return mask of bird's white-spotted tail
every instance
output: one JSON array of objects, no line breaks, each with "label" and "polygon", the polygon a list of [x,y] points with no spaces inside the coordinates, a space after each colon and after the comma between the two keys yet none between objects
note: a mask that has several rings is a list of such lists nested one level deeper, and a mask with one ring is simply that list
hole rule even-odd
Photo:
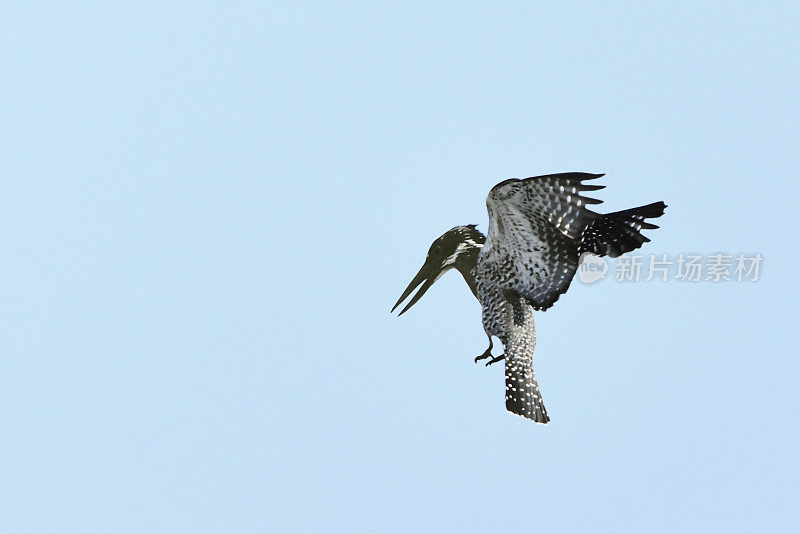
[{"label": "bird's white-spotted tail", "polygon": [[545,408],[532,366],[532,358],[513,358],[506,356],[505,365],[506,407],[508,411],[542,424],[548,423],[550,419]]},{"label": "bird's white-spotted tail", "polygon": [[511,315],[506,325],[506,332],[507,336],[504,340],[505,356],[505,383],[506,407],[508,411],[539,423],[546,424],[549,420],[535,376],[533,368],[533,354],[536,342],[536,338],[532,308],[520,296],[508,294],[510,305],[507,310]]}]

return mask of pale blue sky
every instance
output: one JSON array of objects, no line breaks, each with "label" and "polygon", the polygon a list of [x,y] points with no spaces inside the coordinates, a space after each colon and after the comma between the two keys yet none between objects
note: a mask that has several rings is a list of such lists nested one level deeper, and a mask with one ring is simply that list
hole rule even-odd
[{"label": "pale blue sky", "polygon": [[[0,7],[1,116],[0,165],[1,292],[3,361],[0,377],[0,531],[10,532],[797,532],[798,457],[797,234],[800,14],[797,2],[569,3],[313,3],[24,3]],[[537,313],[536,369],[552,423],[541,427],[505,413],[501,367],[484,368],[471,360],[485,348],[478,304],[457,274],[445,275],[409,313],[398,319],[388,313],[436,236],[456,224],[486,224],[485,195],[501,179],[572,170],[606,173],[603,210],[611,211],[663,199],[670,205],[645,253],[761,253],[765,258],[758,283],[578,283],[547,313]]]}]

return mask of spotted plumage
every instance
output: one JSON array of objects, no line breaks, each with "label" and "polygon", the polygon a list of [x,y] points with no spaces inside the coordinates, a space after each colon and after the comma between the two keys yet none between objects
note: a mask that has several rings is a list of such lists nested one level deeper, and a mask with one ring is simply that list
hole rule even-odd
[{"label": "spotted plumage", "polygon": [[[484,237],[473,225],[455,227],[433,242],[423,266],[394,306],[393,311],[418,285],[422,287],[401,312],[407,311],[445,271],[455,268],[459,271],[481,304],[484,330],[489,338],[489,348],[475,360],[490,358],[489,364],[505,359],[506,408],[513,413],[541,423],[549,421],[533,369],[532,356],[536,341],[532,310],[547,310],[568,289],[584,252],[614,257],[638,248],[649,239],[640,234],[640,230],[658,228],[644,219],[661,216],[666,206],[661,202],[609,214],[599,214],[588,209],[586,205],[599,204],[600,200],[585,196],[584,192],[600,190],[603,186],[583,183],[603,176],[584,173],[565,173],[522,179],[512,179],[501,182],[491,189],[486,201],[489,218],[488,235]],[[502,356],[492,357],[492,336],[499,338],[505,348]]]}]

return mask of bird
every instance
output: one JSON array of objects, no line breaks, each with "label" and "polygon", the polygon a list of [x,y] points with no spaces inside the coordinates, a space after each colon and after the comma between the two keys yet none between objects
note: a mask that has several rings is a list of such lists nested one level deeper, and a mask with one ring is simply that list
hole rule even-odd
[{"label": "bird", "polygon": [[[603,202],[584,194],[606,187],[592,182],[605,175],[580,172],[570,172],[505,180],[492,187],[486,199],[489,221],[487,235],[480,232],[474,224],[453,227],[435,240],[430,247],[423,265],[392,308],[392,313],[419,286],[417,291],[397,316],[404,315],[444,273],[452,269],[457,269],[481,305],[483,328],[489,340],[489,347],[473,361],[488,360],[486,366],[505,361],[505,406],[509,412],[541,424],[550,422],[533,369],[533,356],[536,340],[533,311],[546,311],[567,291],[580,263],[587,254],[614,257],[637,249],[650,240],[640,232],[659,228],[646,220],[661,217],[667,205],[662,201],[602,215],[587,208]],[[500,356],[493,356],[493,336],[501,341],[504,351]]]}]

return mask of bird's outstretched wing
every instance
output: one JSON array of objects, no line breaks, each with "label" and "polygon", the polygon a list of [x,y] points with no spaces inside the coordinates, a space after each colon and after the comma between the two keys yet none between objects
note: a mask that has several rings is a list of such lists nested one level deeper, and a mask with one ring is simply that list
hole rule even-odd
[{"label": "bird's outstretched wing", "polygon": [[584,229],[600,215],[586,208],[589,204],[600,204],[600,200],[584,196],[582,192],[598,190],[605,186],[582,183],[603,176],[602,174],[565,173],[504,181],[492,188],[486,200],[489,217],[489,230],[486,243],[481,253],[482,260],[494,263],[497,268],[494,272],[503,274],[498,282],[503,290],[516,292],[528,300],[536,310],[548,309],[568,288],[579,264],[578,244]]}]

